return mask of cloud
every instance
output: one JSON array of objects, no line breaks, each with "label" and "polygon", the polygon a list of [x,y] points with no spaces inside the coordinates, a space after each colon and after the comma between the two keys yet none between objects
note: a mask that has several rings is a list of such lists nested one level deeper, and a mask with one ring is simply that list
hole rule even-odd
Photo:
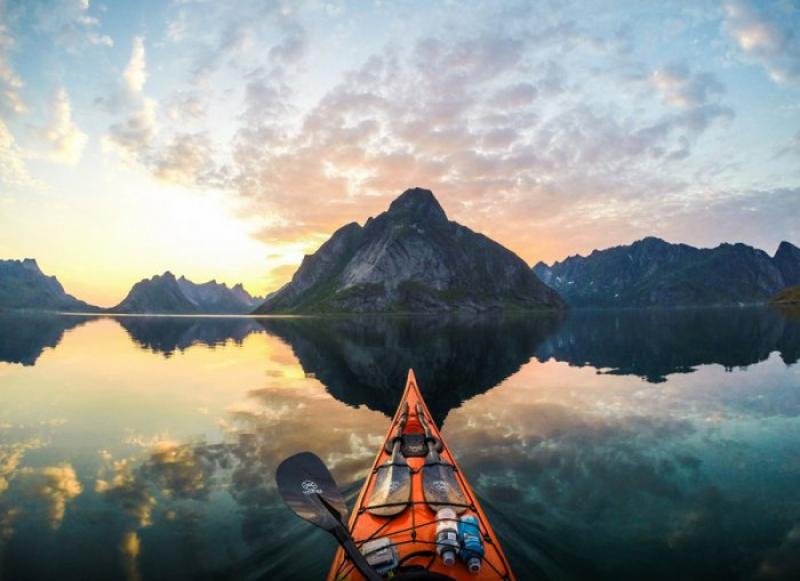
[{"label": "cloud", "polygon": [[491,100],[491,104],[502,109],[513,109],[525,107],[531,103],[538,95],[538,89],[533,84],[524,82],[504,87],[496,92],[494,96]]},{"label": "cloud", "polygon": [[169,498],[192,499],[204,499],[208,497],[211,487],[211,478],[214,468],[214,463],[203,454],[202,448],[195,448],[194,444],[181,445],[165,442],[154,447],[150,452],[150,458],[141,468],[142,476],[154,483],[165,497]]},{"label": "cloud", "polygon": [[[652,217],[648,219],[643,215],[649,210],[643,207],[636,209],[629,218],[635,220],[641,215],[643,225],[656,233],[668,229],[677,240],[693,241],[704,246],[712,245],[718,240],[744,240],[764,249],[775,249],[781,240],[800,240],[800,222],[795,218],[800,212],[800,187],[781,188],[777,187],[736,191],[722,189],[702,194],[693,206],[680,196],[672,196],[661,201],[663,212],[669,219],[661,225],[655,224],[662,218]],[[715,227],[712,233],[708,228],[708,216],[715,216]]]},{"label": "cloud", "polygon": [[29,174],[25,163],[25,153],[16,143],[15,139],[2,119],[0,119],[0,181],[6,188],[21,188],[33,186],[37,183]]},{"label": "cloud", "polygon": [[150,490],[150,486],[146,479],[142,477],[140,468],[133,459],[124,459],[114,460],[108,451],[103,450],[99,453],[103,463],[95,484],[95,492],[107,502],[117,505],[127,517],[126,529],[119,543],[119,548],[126,577],[131,581],[138,581],[141,577],[139,566],[139,558],[141,551],[141,540],[136,529],[150,526],[153,521],[153,513],[157,504],[157,500]]},{"label": "cloud", "polygon": [[295,64],[302,60],[307,53],[308,49],[308,39],[306,31],[301,25],[293,21],[284,26],[284,36],[281,42],[272,47],[269,52],[269,58],[274,62],[280,65],[288,65]]},{"label": "cloud", "polygon": [[14,39],[2,13],[3,6],[0,6],[0,29],[0,111],[14,113],[23,113],[27,111],[27,107],[21,95],[21,91],[24,86],[23,80],[15,71],[11,61],[11,53],[15,44]]},{"label": "cloud", "polygon": [[123,567],[127,581],[139,581],[141,578],[141,574],[138,561],[141,550],[141,543],[139,535],[136,531],[127,531],[124,534],[119,546],[123,561]]},{"label": "cloud", "polygon": [[34,28],[46,35],[58,44],[65,47],[69,51],[74,53],[88,45],[112,47],[115,43],[109,35],[99,32],[101,23],[98,17],[90,13],[91,5],[87,0],[63,0],[53,4],[45,4],[29,7],[35,18]]},{"label": "cloud", "polygon": [[64,88],[60,88],[56,93],[52,107],[52,117],[50,125],[41,131],[42,135],[48,146],[47,156],[54,161],[69,164],[76,164],[80,159],[89,138],[72,119],[72,110],[69,96]]},{"label": "cloud", "polygon": [[159,131],[159,126],[157,113],[158,105],[156,100],[146,95],[143,90],[147,77],[146,51],[143,37],[137,35],[133,40],[130,58],[121,76],[121,87],[102,103],[121,118],[110,126],[108,132],[102,143],[118,151],[126,159],[132,162],[139,162],[151,151],[154,140]]},{"label": "cloud", "polygon": [[[613,242],[627,241],[651,215],[658,214],[666,224],[675,222],[656,208],[665,199],[680,200],[691,209],[702,203],[699,182],[707,189],[732,173],[732,162],[708,161],[710,141],[718,138],[736,116],[720,79],[707,65],[680,60],[656,68],[638,51],[642,30],[625,24],[603,31],[569,13],[569,8],[543,18],[534,9],[486,8],[467,25],[441,31],[422,28],[368,52],[356,64],[318,80],[320,64],[306,59],[312,44],[320,39],[346,47],[347,32],[330,36],[309,35],[308,10],[250,4],[232,10],[213,5],[200,13],[179,8],[171,14],[175,26],[165,31],[186,63],[189,85],[177,88],[160,103],[147,94],[147,43],[137,35],[116,94],[102,102],[115,116],[104,141],[160,179],[234,194],[249,216],[260,216],[258,240],[305,242],[307,247],[347,221],[362,220],[383,210],[391,198],[413,184],[434,188],[452,218],[485,232],[529,259],[552,258],[578,249],[570,241],[596,246],[614,234]],[[231,127],[203,126],[213,105],[214,114],[230,114]],[[636,221],[624,223],[627,210],[636,213]],[[708,21],[709,15],[687,17]],[[224,95],[224,107],[214,102]]]},{"label": "cloud", "polygon": [[797,578],[800,573],[800,523],[792,526],[779,546],[770,550],[758,568],[755,578],[777,580]]},{"label": "cloud", "polygon": [[132,52],[127,65],[123,73],[123,78],[128,89],[133,94],[140,94],[142,91],[147,78],[146,61],[146,53],[144,43],[144,38],[140,36],[136,36],[133,40]]},{"label": "cloud", "polygon": [[37,438],[31,440],[4,444],[0,444],[0,495],[7,491],[10,486],[11,481],[18,475],[20,465],[26,453],[30,450],[39,448],[43,446],[43,442]]},{"label": "cloud", "polygon": [[157,118],[157,103],[153,98],[143,97],[131,111],[127,112],[125,118],[111,125],[105,143],[113,145],[125,156],[131,159],[137,159],[149,151],[151,144],[159,129]]},{"label": "cloud", "polygon": [[177,17],[168,23],[165,34],[168,39],[173,43],[177,43],[183,40],[185,36],[187,28],[187,14],[185,10],[181,9],[178,13]]},{"label": "cloud", "polygon": [[15,531],[14,526],[14,522],[22,511],[17,507],[5,508],[0,506],[0,555],[2,555],[2,550],[6,541],[10,540],[13,536]]},{"label": "cloud", "polygon": [[[497,486],[504,493],[498,501],[545,505],[554,517],[589,525],[602,524],[623,514],[644,512],[644,505],[654,510],[682,501],[688,491],[686,484],[697,471],[699,463],[693,458],[689,461],[676,455],[683,441],[696,431],[690,422],[655,416],[632,415],[618,416],[582,412],[561,403],[542,401],[516,401],[513,407],[493,407],[503,412],[482,415],[467,422],[462,414],[448,418],[448,431],[467,448],[480,449],[480,453],[461,466],[490,491]],[[479,421],[483,429],[477,434],[471,426],[474,421]],[[474,438],[479,438],[482,443],[471,445]]]},{"label": "cloud", "polygon": [[800,156],[800,130],[798,130],[784,146],[780,147],[777,151],[775,155],[776,158],[781,157],[788,155]]},{"label": "cloud", "polygon": [[743,0],[734,0],[726,4],[723,28],[733,39],[744,54],[767,70],[771,79],[777,83],[800,81],[800,37],[797,33],[797,28],[800,23],[800,12],[795,4],[781,2],[758,4]]},{"label": "cloud", "polygon": [[174,122],[183,123],[201,120],[206,118],[208,106],[208,94],[198,91],[180,91],[173,95],[165,106],[166,115]]},{"label": "cloud", "polygon": [[157,502],[155,498],[150,492],[148,484],[139,477],[134,463],[128,459],[113,460],[107,454],[103,454],[106,465],[95,483],[95,491],[107,501],[119,505],[132,521],[131,526],[138,527],[145,527],[152,524],[152,515]]},{"label": "cloud", "polygon": [[694,109],[706,104],[714,94],[720,94],[724,92],[724,87],[714,74],[707,72],[692,74],[685,63],[677,63],[658,69],[652,73],[651,80],[655,87],[661,92],[664,102],[672,106],[688,109]]},{"label": "cloud", "polygon": [[175,183],[200,184],[211,184],[215,179],[213,174],[215,165],[212,144],[207,135],[203,133],[192,134],[186,133],[179,133],[174,136],[169,144],[165,146],[151,162],[151,166],[154,173],[158,178]]},{"label": "cloud", "polygon": [[48,466],[36,469],[26,468],[21,471],[20,476],[25,481],[24,485],[25,489],[31,496],[44,500],[47,506],[48,517],[51,528],[55,529],[59,528],[65,516],[67,504],[79,495],[82,491],[82,487],[72,466],[66,462],[55,466]]},{"label": "cloud", "polygon": [[[672,67],[657,78],[676,110],[645,116],[593,101],[561,103],[557,109],[539,99],[540,91],[551,96],[562,93],[565,82],[558,66],[548,62],[532,65],[528,60],[546,34],[512,37],[482,33],[470,37],[424,38],[404,51],[391,48],[367,59],[361,67],[347,72],[342,82],[329,90],[305,114],[297,130],[281,121],[281,113],[292,109],[292,93],[276,80],[249,89],[246,111],[258,112],[261,123],[254,129],[252,114],[235,138],[235,188],[261,211],[282,217],[272,227],[310,236],[353,219],[356,206],[362,216],[382,210],[390,197],[414,183],[431,186],[457,215],[463,207],[483,207],[487,220],[472,212],[472,224],[482,228],[494,220],[532,214],[531,208],[544,203],[548,213],[573,210],[581,200],[650,197],[665,191],[683,191],[687,186],[658,167],[688,158],[696,141],[718,121],[733,118],[733,110],[715,101],[723,88],[713,75]],[[530,80],[520,84],[517,72],[535,70]],[[318,201],[312,207],[298,201],[311,198]],[[575,31],[565,28],[568,39]]]}]

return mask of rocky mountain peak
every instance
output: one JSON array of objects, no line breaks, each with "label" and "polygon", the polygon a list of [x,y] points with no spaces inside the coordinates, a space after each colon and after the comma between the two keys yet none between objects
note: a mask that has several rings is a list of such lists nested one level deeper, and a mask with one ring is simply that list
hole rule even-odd
[{"label": "rocky mountain peak", "polygon": [[654,306],[736,305],[764,302],[785,286],[800,283],[800,250],[788,243],[782,243],[773,259],[763,251],[741,243],[723,243],[714,248],[698,248],[683,244],[672,243],[653,237],[648,237],[630,244],[594,251],[586,258],[570,257],[549,267],[538,265],[533,268],[543,281],[563,295],[571,306],[611,307]]},{"label": "rocky mountain peak", "polygon": [[784,278],[784,282],[787,286],[800,285],[800,248],[786,241],[782,241],[779,246],[776,252],[773,260]]},{"label": "rocky mountain peak", "polygon": [[267,298],[256,313],[346,312],[429,312],[550,309],[560,309],[564,305],[557,293],[542,283],[521,258],[492,240],[448,219],[432,191],[414,187],[402,193],[385,212],[368,221],[364,227],[352,224],[340,228],[312,255],[306,257],[290,282]]},{"label": "rocky mountain peak", "polygon": [[776,258],[779,254],[788,253],[793,254],[800,253],[800,248],[791,243],[787,241],[781,241],[776,252]]},{"label": "rocky mountain peak", "polygon": [[120,313],[155,313],[166,314],[170,313],[187,314],[236,314],[249,312],[255,307],[258,301],[249,295],[239,283],[232,289],[224,283],[219,283],[214,280],[203,283],[195,283],[183,276],[176,277],[170,270],[149,279],[144,279],[135,284],[124,300],[109,311]]},{"label": "rocky mountain peak", "polygon": [[32,258],[26,258],[21,261],[22,266],[27,269],[35,271],[40,272],[38,264],[36,260]]},{"label": "rocky mountain peak", "polygon": [[391,203],[387,215],[394,218],[398,218],[406,220],[415,220],[431,222],[447,222],[447,217],[443,209],[431,191],[423,188],[413,188],[405,191]]},{"label": "rocky mountain peak", "polygon": [[664,240],[660,238],[653,236],[647,236],[633,243],[634,246],[638,245],[643,246],[668,246],[669,244]]},{"label": "rocky mountain peak", "polygon": [[26,258],[21,260],[0,260],[0,311],[4,309],[38,309],[62,311],[96,311],[97,308],[75,298],[67,293],[55,276],[47,276],[40,269],[36,260],[31,258]]}]

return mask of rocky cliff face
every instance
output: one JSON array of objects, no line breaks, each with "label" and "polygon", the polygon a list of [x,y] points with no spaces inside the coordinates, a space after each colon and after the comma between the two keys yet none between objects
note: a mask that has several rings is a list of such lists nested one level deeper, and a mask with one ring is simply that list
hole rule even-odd
[{"label": "rocky cliff face", "polygon": [[672,244],[656,238],[649,237],[629,245],[594,251],[588,257],[578,256],[570,257],[551,266],[539,262],[533,269],[546,284],[559,291],[568,303],[575,306],[598,306],[602,307],[723,305],[764,302],[787,285],[787,276],[800,276],[800,250],[788,243],[782,243],[781,248],[774,258],[762,251],[743,244],[724,244],[712,249],[700,249],[683,244]]},{"label": "rocky cliff face", "polygon": [[392,203],[388,211],[368,220],[363,227],[353,222],[338,230],[315,254],[306,257],[290,282],[266,300],[256,313],[308,312],[416,312],[481,311],[500,309],[558,309],[564,306],[558,294],[541,282],[518,256],[490,239],[448,219],[432,192],[419,188],[406,191]]},{"label": "rocky cliff face", "polygon": [[53,276],[46,276],[40,269],[35,259],[28,258],[23,260],[0,260],[0,309],[29,309],[78,312],[93,312],[100,309],[79,300],[66,293],[59,281]]},{"label": "rocky cliff face", "polygon": [[793,286],[800,285],[800,249],[789,242],[783,241],[779,246],[774,257],[774,261],[776,265],[781,272],[786,286]]},{"label": "rocky cliff face", "polygon": [[241,314],[250,312],[261,301],[250,296],[239,283],[231,289],[226,284],[213,281],[197,284],[183,277],[177,278],[168,271],[163,274],[136,283],[127,296],[121,303],[110,310],[109,312],[139,314],[143,313],[158,314]]}]

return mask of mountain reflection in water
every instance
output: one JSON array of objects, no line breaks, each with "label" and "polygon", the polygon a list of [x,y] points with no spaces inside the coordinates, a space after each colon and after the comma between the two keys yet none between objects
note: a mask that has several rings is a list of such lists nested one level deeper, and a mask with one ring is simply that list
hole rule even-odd
[{"label": "mountain reflection in water", "polygon": [[333,541],[292,516],[278,496],[273,479],[275,467],[285,456],[309,448],[322,456],[352,500],[382,440],[409,367],[414,367],[431,409],[483,503],[520,578],[794,578],[800,570],[800,507],[796,495],[800,476],[800,321],[768,309],[574,312],[563,317],[539,316],[459,318],[381,317],[309,319],[226,317],[99,317],[0,315],[0,456],[0,579],[321,578],[332,556]]},{"label": "mountain reflection in water", "polygon": [[260,319],[267,332],[289,344],[306,373],[320,380],[335,398],[351,405],[364,405],[390,416],[394,414],[410,367],[414,369],[426,401],[436,422],[442,424],[449,411],[467,399],[491,389],[528,362],[542,342],[557,329],[561,321],[559,317],[543,315],[518,317],[436,318],[432,317],[406,318]]}]

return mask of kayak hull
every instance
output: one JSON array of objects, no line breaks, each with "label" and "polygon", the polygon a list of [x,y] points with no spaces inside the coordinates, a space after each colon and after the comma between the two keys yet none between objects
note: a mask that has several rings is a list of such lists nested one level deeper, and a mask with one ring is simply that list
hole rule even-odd
[{"label": "kayak hull", "polygon": [[[353,509],[348,526],[357,545],[386,536],[394,543],[403,567],[423,566],[430,572],[445,575],[454,580],[515,580],[514,576],[493,530],[474,493],[440,434],[422,397],[413,370],[409,370],[408,379],[397,411]],[[439,454],[441,461],[454,467],[454,476],[464,495],[466,507],[454,507],[459,514],[476,516],[484,543],[485,552],[480,571],[476,574],[469,571],[465,563],[459,558],[453,566],[446,566],[440,557],[435,554],[436,513],[425,501],[423,489],[423,468],[426,458],[422,456],[405,458],[411,470],[411,497],[408,506],[398,514],[390,517],[372,514],[368,503],[377,480],[379,468],[391,458],[391,442],[406,402],[411,411],[405,429],[405,433],[415,433],[422,430],[422,422],[416,417],[418,404],[432,436],[440,443]],[[339,547],[327,577],[328,581],[357,580],[365,579],[353,567],[343,550]]]}]

